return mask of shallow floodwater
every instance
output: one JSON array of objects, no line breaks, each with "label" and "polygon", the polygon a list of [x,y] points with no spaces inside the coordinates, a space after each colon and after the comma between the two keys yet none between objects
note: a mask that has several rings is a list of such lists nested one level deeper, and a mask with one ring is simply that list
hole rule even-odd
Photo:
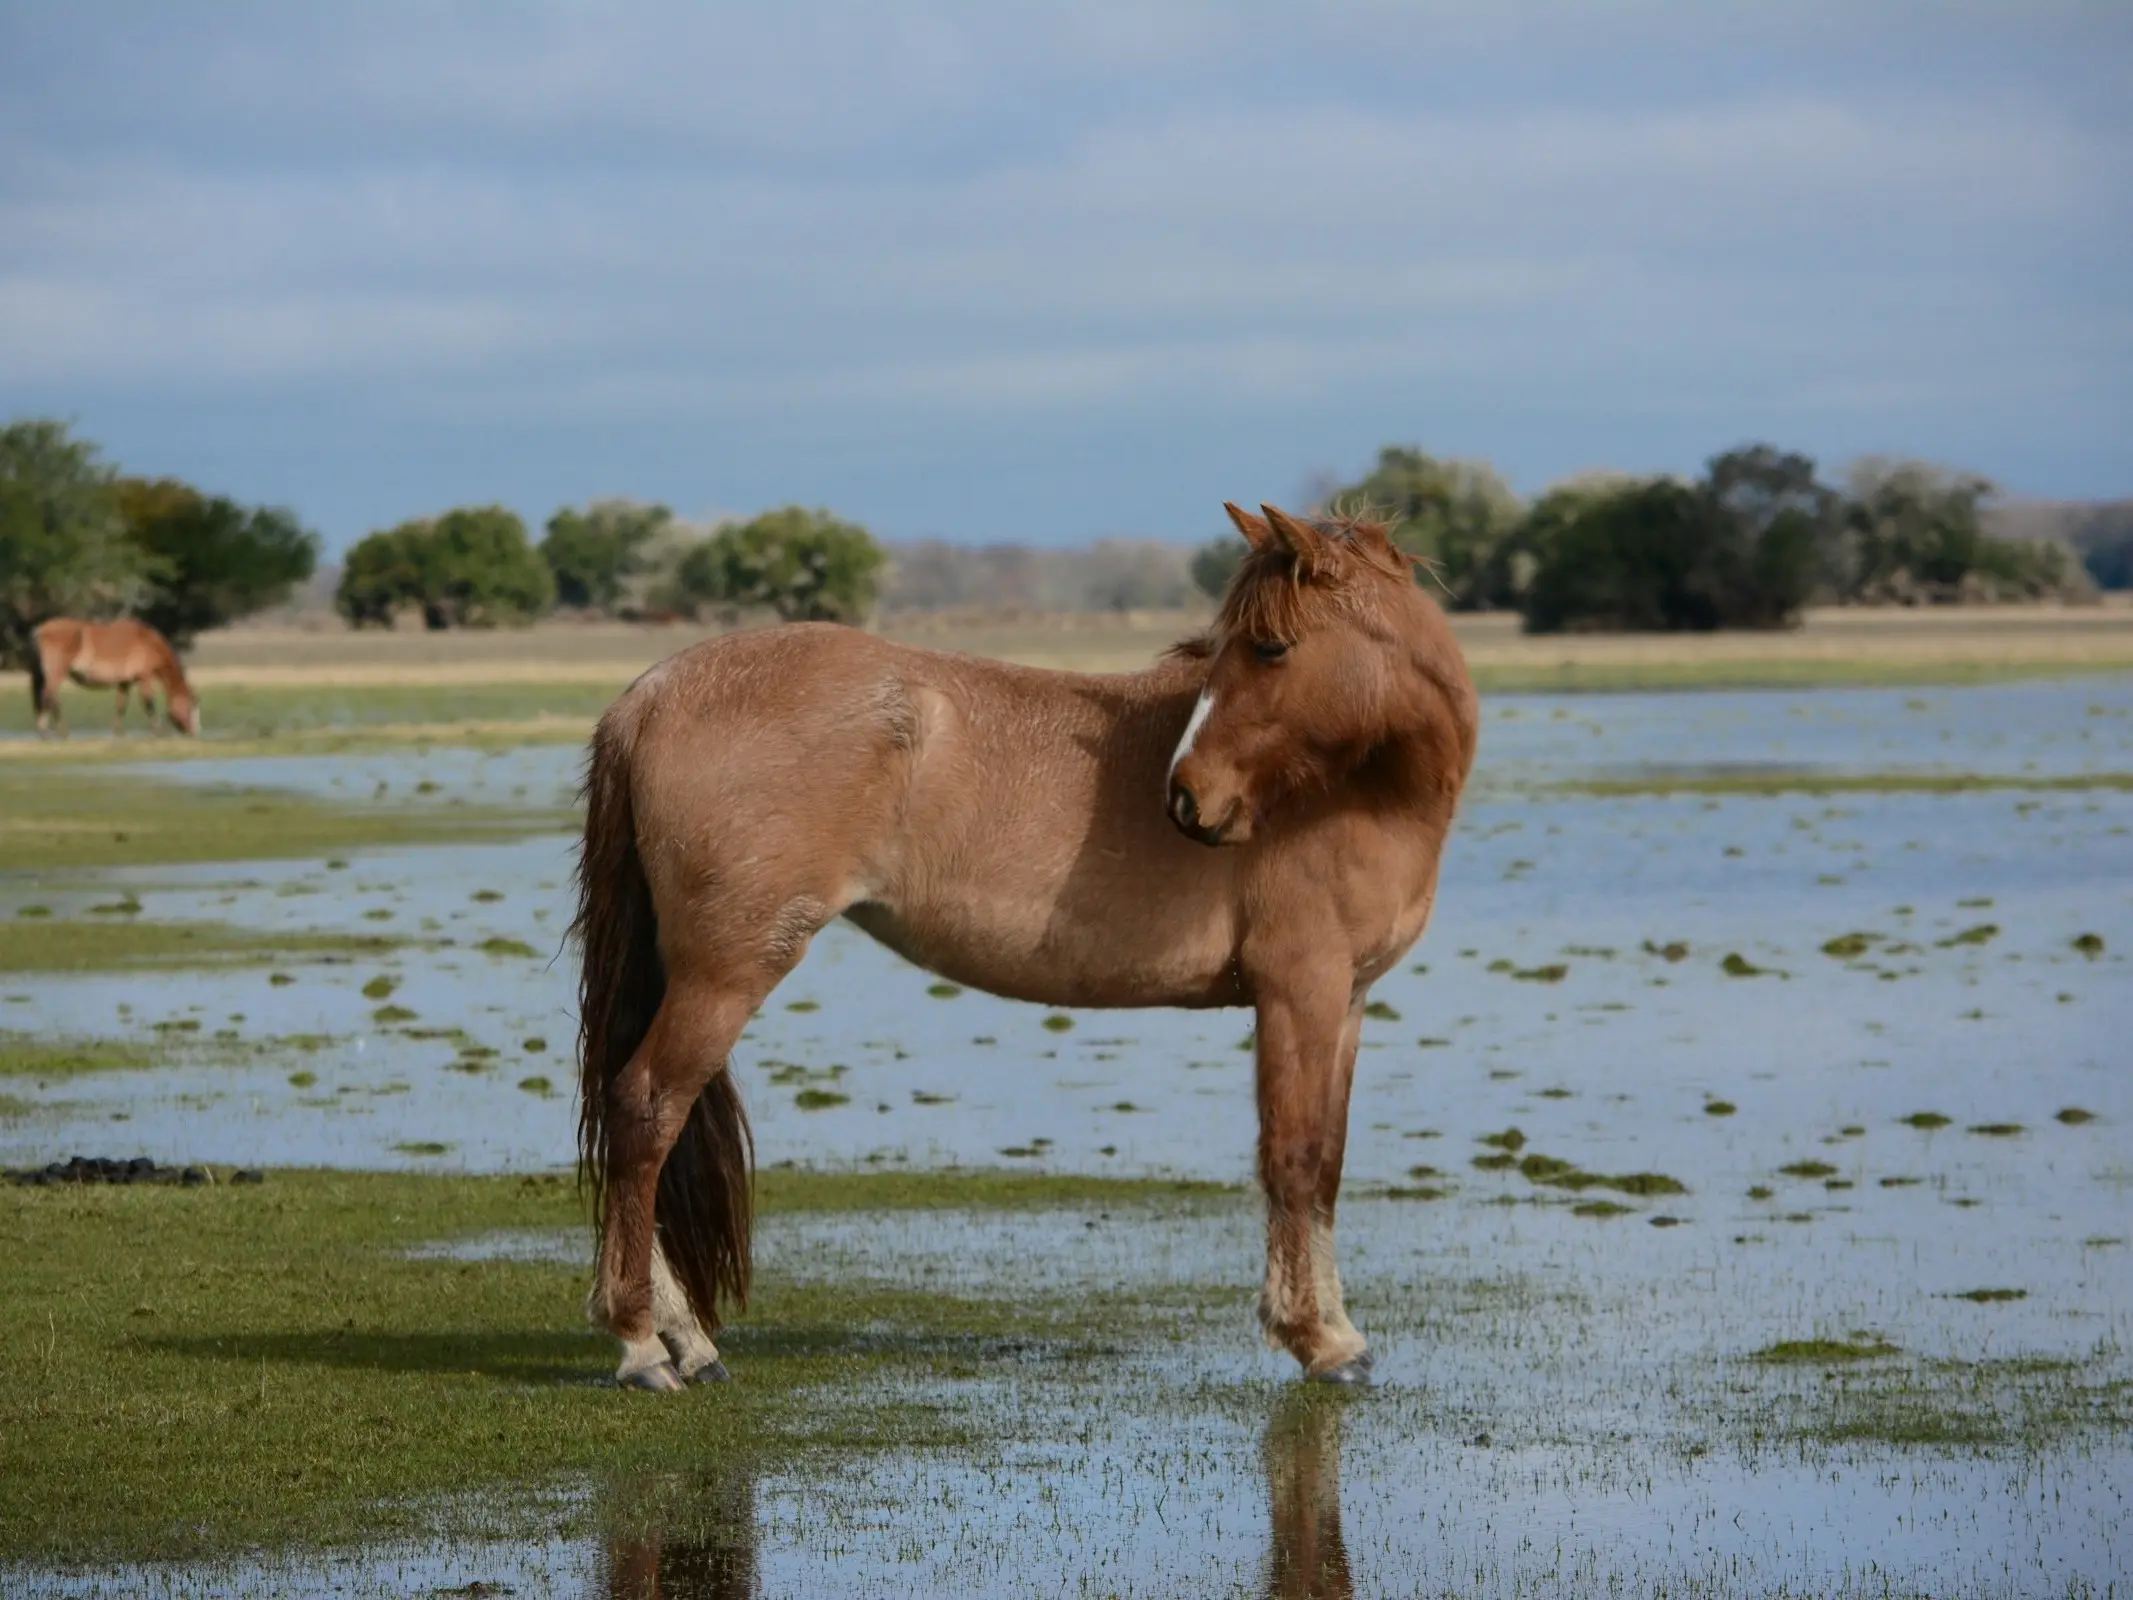
[{"label": "shallow floodwater", "polygon": [[[1301,1402],[1249,1324],[1260,1253],[1252,1205],[1136,1221],[1076,1212],[769,1218],[760,1245],[765,1272],[878,1279],[1003,1298],[1121,1285],[1234,1284],[1236,1316],[1158,1351],[1128,1351],[1109,1377],[990,1369],[952,1392],[999,1441],[976,1458],[890,1454],[835,1470],[789,1465],[701,1484],[704,1511],[688,1538],[404,1548],[267,1568],[22,1576],[36,1588],[400,1592],[499,1582],[523,1593],[667,1593],[1585,1593],[1684,1585],[1709,1593],[2097,1593],[2127,1582],[2133,1459],[2122,1419],[2133,1234],[2133,795],[2116,789],[1595,798],[1556,785],[1689,769],[2074,775],[2133,772],[2133,684],[1896,692],[1511,698],[1491,702],[1482,769],[1447,858],[1437,920],[1411,962],[1378,985],[1353,1104],[1342,1269],[1385,1383],[1340,1403]],[[490,1170],[559,1166],[572,1156],[569,838],[33,883],[0,881],[0,916],[33,899],[65,917],[130,888],[147,918],[401,935],[416,943],[380,961],[1,981],[0,1028],[141,1040],[165,1055],[153,1070],[1,1084],[22,1106],[0,1124],[0,1165],[23,1166],[79,1152],[175,1160]],[[968,1165],[1248,1180],[1253,1136],[1248,1012],[1055,1012],[954,992],[839,923],[751,1025],[736,1060],[765,1163]],[[184,764],[186,781],[290,783],[322,794],[549,804],[575,781],[575,750]],[[1891,1355],[1795,1368],[1751,1359],[1782,1340],[1886,1341]],[[579,1256],[577,1237],[440,1239],[439,1251]],[[1564,1189],[1536,1154],[1596,1175],[1660,1174],[1681,1184]],[[1284,1579],[1306,1546],[1346,1577]]]}]

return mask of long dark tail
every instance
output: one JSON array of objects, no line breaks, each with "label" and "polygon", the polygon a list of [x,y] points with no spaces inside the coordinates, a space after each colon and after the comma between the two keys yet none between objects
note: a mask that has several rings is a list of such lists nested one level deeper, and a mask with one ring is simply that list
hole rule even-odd
[{"label": "long dark tail", "polygon": [[39,641],[32,634],[27,651],[27,661],[32,699],[33,720],[44,714],[47,680]]},{"label": "long dark tail", "polygon": [[[605,1223],[612,1138],[608,1089],[642,1044],[665,998],[666,982],[651,891],[637,847],[630,781],[636,717],[626,700],[604,715],[594,737],[584,788],[588,811],[578,869],[579,906],[573,929],[583,952],[580,997],[580,1183],[592,1193],[595,1217]],[[716,1331],[721,1300],[745,1307],[751,1272],[753,1138],[728,1063],[719,1063],[661,1168],[654,1220],[667,1260],[704,1327]]]}]

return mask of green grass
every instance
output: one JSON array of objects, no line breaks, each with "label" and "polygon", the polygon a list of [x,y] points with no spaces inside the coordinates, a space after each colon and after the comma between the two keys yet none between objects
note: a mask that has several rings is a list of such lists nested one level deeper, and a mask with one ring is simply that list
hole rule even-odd
[{"label": "green grass", "polygon": [[[1048,1304],[870,1287],[805,1287],[764,1277],[744,1323],[721,1340],[741,1381],[719,1390],[651,1400],[596,1386],[614,1357],[584,1320],[582,1270],[539,1262],[408,1260],[411,1245],[498,1229],[563,1228],[582,1222],[581,1203],[568,1180],[276,1171],[256,1188],[0,1187],[0,1558],[52,1561],[213,1554],[298,1541],[323,1545],[437,1532],[440,1497],[488,1489],[536,1491],[570,1475],[693,1470],[732,1460],[953,1443],[963,1425],[919,1386],[1027,1360],[1034,1341],[1050,1369],[1107,1359],[1108,1342],[1176,1323],[1180,1310],[1079,1295]],[[770,1170],[761,1175],[761,1208],[842,1212],[890,1208],[1166,1204],[1236,1199],[1216,1186],[976,1173],[820,1175]],[[509,1493],[467,1511],[489,1532],[512,1513]]]},{"label": "green grass", "polygon": [[127,968],[169,968],[301,960],[304,956],[376,956],[401,948],[408,941],[386,937],[325,933],[257,932],[215,923],[170,923],[102,919],[90,921],[61,920],[26,922],[0,920],[0,973],[104,971]]},{"label": "green grass", "polygon": [[369,846],[402,847],[469,840],[506,839],[569,826],[568,813],[438,805],[407,807],[332,805],[279,791],[183,785],[41,761],[0,762],[0,873],[302,857]]},{"label": "green grass", "polygon": [[[202,690],[205,738],[149,737],[135,721],[131,736],[114,742],[105,737],[110,727],[108,696],[66,694],[63,702],[76,736],[63,744],[69,756],[165,759],[230,753],[233,749],[264,744],[338,750],[404,743],[423,736],[417,730],[468,724],[530,724],[511,743],[549,740],[574,742],[588,735],[593,721],[634,676],[632,668],[618,667],[612,684],[519,682],[285,687],[226,685]],[[0,698],[0,730],[27,731],[32,727],[27,694]]]},{"label": "green grass", "polygon": [[95,1072],[138,1069],[151,1065],[155,1057],[146,1045],[98,1039],[57,1039],[0,1030],[0,1077],[19,1077],[50,1081]]},{"label": "green grass", "polygon": [[1845,773],[1686,770],[1621,777],[1576,780],[1550,786],[1554,792],[1603,797],[1686,795],[1733,796],[1826,795],[1870,793],[1951,794],[1985,792],[2031,792],[2064,793],[2100,791],[2133,792],[2133,773],[2120,772],[2054,776],[2007,774],[1911,772]]},{"label": "green grass", "polygon": [[1602,693],[1802,688],[1844,688],[1954,686],[2017,681],[2095,677],[2133,672],[2133,664],[2116,658],[2090,661],[1978,661],[1859,657],[1826,659],[1760,659],[1591,662],[1561,662],[1545,665],[1480,664],[1472,674],[1481,693]]}]

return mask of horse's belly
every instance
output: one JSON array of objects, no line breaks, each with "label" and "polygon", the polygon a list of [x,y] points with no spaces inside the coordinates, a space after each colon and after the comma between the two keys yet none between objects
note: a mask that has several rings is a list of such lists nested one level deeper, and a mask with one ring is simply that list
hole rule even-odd
[{"label": "horse's belly", "polygon": [[846,910],[847,919],[909,961],[951,980],[1007,998],[1060,1006],[1115,1007],[1160,1006],[1201,1007],[1245,1004],[1230,942],[1218,925],[1196,926],[1191,918],[1121,918],[1136,926],[1100,927],[1052,919],[1034,924],[1015,916],[988,917],[980,906],[895,906],[869,900]]}]

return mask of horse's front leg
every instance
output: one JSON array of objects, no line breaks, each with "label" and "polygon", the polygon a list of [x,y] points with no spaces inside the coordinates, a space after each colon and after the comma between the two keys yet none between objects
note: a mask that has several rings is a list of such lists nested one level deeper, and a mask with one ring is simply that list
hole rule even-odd
[{"label": "horse's front leg", "polygon": [[1301,968],[1259,986],[1256,1039],[1260,1178],[1268,1206],[1267,1266],[1258,1313],[1269,1345],[1292,1353],[1310,1377],[1345,1382],[1361,1381],[1369,1372],[1365,1344],[1339,1307],[1337,1278],[1330,1278],[1331,1214],[1320,1199],[1330,1154],[1336,1183],[1344,1130],[1334,1126],[1335,1107],[1345,1110],[1344,1077],[1352,1062],[1350,1018],[1356,1011],[1351,975],[1345,964],[1332,970],[1304,959]]},{"label": "horse's front leg", "polygon": [[[113,729],[113,738],[123,737],[130,685],[124,681],[117,685]],[[152,727],[152,702],[149,706]]]}]

